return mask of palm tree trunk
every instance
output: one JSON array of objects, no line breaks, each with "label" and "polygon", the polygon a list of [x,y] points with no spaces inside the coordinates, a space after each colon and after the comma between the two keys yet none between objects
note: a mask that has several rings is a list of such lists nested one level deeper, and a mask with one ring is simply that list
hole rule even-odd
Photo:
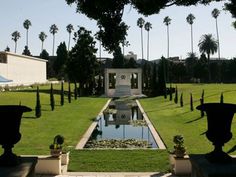
[{"label": "palm tree trunk", "polygon": [[219,38],[218,28],[217,17],[216,19],[216,27],[217,37],[218,51],[218,58],[220,61],[220,51]]},{"label": "palm tree trunk", "polygon": [[54,49],[55,39],[55,35],[53,33],[53,45],[52,56],[54,56]]},{"label": "palm tree trunk", "polygon": [[69,52],[70,44],[71,33],[69,33],[69,37],[68,46],[68,50]]},{"label": "palm tree trunk", "polygon": [[141,43],[142,55],[142,59],[144,59],[143,54],[143,32],[141,27]]},{"label": "palm tree trunk", "polygon": [[15,41],[15,52],[16,54],[17,46],[17,41]]},{"label": "palm tree trunk", "polygon": [[191,25],[191,50],[193,54],[193,34],[192,23]]},{"label": "palm tree trunk", "polygon": [[26,31],[26,45],[28,48],[28,28]]},{"label": "palm tree trunk", "polygon": [[147,44],[147,59],[149,62],[149,31],[148,31]]},{"label": "palm tree trunk", "polygon": [[42,53],[43,50],[43,42],[42,40],[41,51]]},{"label": "palm tree trunk", "polygon": [[169,26],[167,24],[167,59],[169,59]]}]

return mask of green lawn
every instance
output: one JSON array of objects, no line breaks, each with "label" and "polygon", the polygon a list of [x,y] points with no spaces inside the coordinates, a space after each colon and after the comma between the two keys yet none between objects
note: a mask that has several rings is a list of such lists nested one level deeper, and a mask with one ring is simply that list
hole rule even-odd
[{"label": "green lawn", "polygon": [[[52,142],[53,138],[56,134],[62,134],[65,138],[66,145],[75,146],[87,129],[93,120],[105,104],[108,99],[95,97],[81,97],[77,100],[72,99],[72,103],[69,104],[65,96],[65,106],[60,106],[60,94],[59,96],[60,84],[53,87],[58,90],[55,95],[56,105],[55,111],[50,110],[49,86],[40,86],[40,94],[42,109],[42,117],[35,119],[34,111],[24,114],[22,120],[21,129],[22,139],[15,145],[14,152],[18,154],[49,154],[49,146]],[[178,84],[179,94],[183,91],[184,97],[184,107],[182,108],[174,103],[161,97],[140,99],[141,104],[153,123],[155,127],[160,134],[168,148],[168,150],[172,150],[173,145],[172,140],[173,136],[177,134],[183,134],[187,148],[188,153],[205,153],[211,150],[212,146],[203,133],[206,131],[206,117],[200,119],[200,112],[196,110],[190,112],[189,99],[189,93],[193,92],[194,108],[199,104],[199,99],[203,88],[205,91],[205,102],[219,102],[221,92],[224,92],[224,98],[225,102],[236,103],[236,84]],[[70,159],[69,171],[102,171],[106,172],[113,171],[154,171],[165,172],[169,170],[168,152],[165,150],[71,150]],[[0,104],[22,104],[30,107],[34,110],[36,99],[35,87],[15,92],[0,92]],[[227,151],[235,145],[236,128],[235,127],[236,120],[234,120],[232,126],[233,137],[230,142],[226,144],[225,149]],[[65,84],[65,90],[67,90],[67,84]]]},{"label": "green lawn", "polygon": [[[202,118],[200,116],[200,111],[194,109],[194,112],[190,111],[190,92],[193,94],[194,108],[200,104],[200,99],[203,88],[205,92],[205,103],[210,102],[220,102],[220,96],[222,91],[224,95],[224,103],[236,103],[236,84],[177,84],[179,92],[179,97],[182,91],[183,93],[184,103],[184,107],[180,107],[180,104],[175,104],[174,101],[169,101],[169,96],[166,100],[162,97],[149,98],[145,99],[141,99],[140,101],[145,111],[150,118],[156,129],[160,134],[163,139],[169,150],[172,150],[173,146],[173,136],[177,134],[182,134],[185,139],[185,144],[187,148],[188,153],[205,153],[211,151],[213,147],[210,142],[206,137],[204,133],[207,129],[207,125],[206,116]],[[225,145],[224,150],[227,151],[236,145],[235,138],[236,140],[236,119],[234,119],[232,124],[232,128],[233,138]],[[232,153],[236,155],[236,152]],[[174,93],[173,96],[174,99]]]}]

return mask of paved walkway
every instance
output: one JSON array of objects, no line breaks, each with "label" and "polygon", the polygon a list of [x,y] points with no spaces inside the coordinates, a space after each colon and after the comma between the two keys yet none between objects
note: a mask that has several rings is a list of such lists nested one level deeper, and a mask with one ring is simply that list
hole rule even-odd
[{"label": "paved walkway", "polygon": [[36,177],[179,177],[181,176],[176,176],[171,174],[171,173],[166,174],[155,172],[68,172],[68,173],[60,175],[36,175]]}]

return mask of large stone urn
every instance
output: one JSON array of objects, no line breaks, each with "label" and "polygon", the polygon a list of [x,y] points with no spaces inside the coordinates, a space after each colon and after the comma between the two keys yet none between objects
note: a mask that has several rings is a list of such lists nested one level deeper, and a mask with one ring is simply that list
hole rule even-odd
[{"label": "large stone urn", "polygon": [[20,141],[21,137],[20,128],[21,120],[23,112],[27,112],[32,111],[32,109],[25,106],[15,105],[0,105],[0,145],[1,143],[3,150],[4,148],[4,152],[0,157],[0,166],[13,166],[18,164],[19,162],[19,157],[12,152],[12,149],[16,143]]},{"label": "large stone urn", "polygon": [[220,103],[208,103],[197,106],[197,109],[200,110],[205,111],[207,115],[207,124],[208,128],[206,134],[207,139],[212,142],[214,146],[214,150],[206,155],[207,160],[212,163],[230,163],[232,160],[230,156],[226,153],[222,151],[222,149],[223,145],[229,141],[232,137],[231,129],[231,125],[234,114],[236,111],[236,105],[234,104]]}]

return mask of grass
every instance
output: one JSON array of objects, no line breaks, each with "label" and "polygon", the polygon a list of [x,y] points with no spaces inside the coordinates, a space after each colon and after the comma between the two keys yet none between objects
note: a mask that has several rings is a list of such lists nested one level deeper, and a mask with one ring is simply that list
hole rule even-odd
[{"label": "grass", "polygon": [[[206,153],[212,150],[213,147],[210,141],[206,138],[205,133],[207,129],[207,123],[206,116],[201,119],[200,111],[194,109],[194,111],[190,111],[190,93],[193,93],[194,107],[200,105],[200,99],[203,88],[205,93],[205,103],[212,102],[220,102],[220,96],[223,91],[224,101],[226,103],[232,103],[236,104],[236,84],[177,84],[179,95],[183,92],[184,103],[184,107],[180,107],[180,103],[176,104],[168,98],[166,100],[162,97],[149,98],[145,99],[141,99],[140,101],[145,111],[148,115],[157,130],[160,134],[168,148],[168,150],[173,150],[173,136],[178,134],[182,134],[185,139],[185,144],[187,148],[188,153]],[[235,141],[236,137],[236,129],[235,125],[236,123],[236,119],[233,119],[231,130],[234,136],[229,142],[225,144],[224,151],[228,151],[236,145]],[[236,152],[231,153],[236,155]]]},{"label": "grass", "polygon": [[[77,100],[72,99],[72,103],[69,104],[65,96],[65,106],[60,106],[60,84],[53,87],[58,91],[55,95],[56,104],[55,111],[51,111],[49,93],[49,86],[40,86],[40,95],[42,107],[42,117],[35,119],[34,111],[24,114],[22,120],[21,129],[22,139],[15,145],[14,152],[18,154],[49,154],[49,146],[52,142],[53,138],[56,134],[62,134],[65,138],[66,145],[75,146],[87,129],[93,120],[106,102],[108,98],[88,97],[81,97]],[[204,134],[207,128],[206,117],[200,119],[200,112],[195,109],[192,113],[190,110],[190,101],[189,92],[193,93],[194,107],[200,104],[199,100],[203,89],[205,90],[205,102],[219,102],[221,92],[224,92],[224,102],[236,103],[236,84],[177,84],[179,92],[179,96],[183,91],[184,107],[181,107],[173,101],[166,100],[162,97],[140,99],[141,103],[152,122],[160,134],[168,148],[168,150],[172,150],[173,144],[172,139],[175,134],[183,134],[188,153],[205,153],[211,151],[212,147],[211,142],[208,141]],[[165,172],[169,170],[168,154],[167,150],[152,150],[71,150],[70,157],[69,171],[102,171],[106,172],[115,171],[134,171],[138,172],[145,171],[154,171]],[[15,92],[0,92],[0,104],[19,104],[19,102],[34,109],[36,100],[35,87]],[[235,144],[235,136],[225,146],[225,151],[231,149]],[[232,126],[232,134],[236,135],[236,130],[235,125],[236,121],[234,118]],[[64,90],[67,91],[67,84],[65,84]]]}]

